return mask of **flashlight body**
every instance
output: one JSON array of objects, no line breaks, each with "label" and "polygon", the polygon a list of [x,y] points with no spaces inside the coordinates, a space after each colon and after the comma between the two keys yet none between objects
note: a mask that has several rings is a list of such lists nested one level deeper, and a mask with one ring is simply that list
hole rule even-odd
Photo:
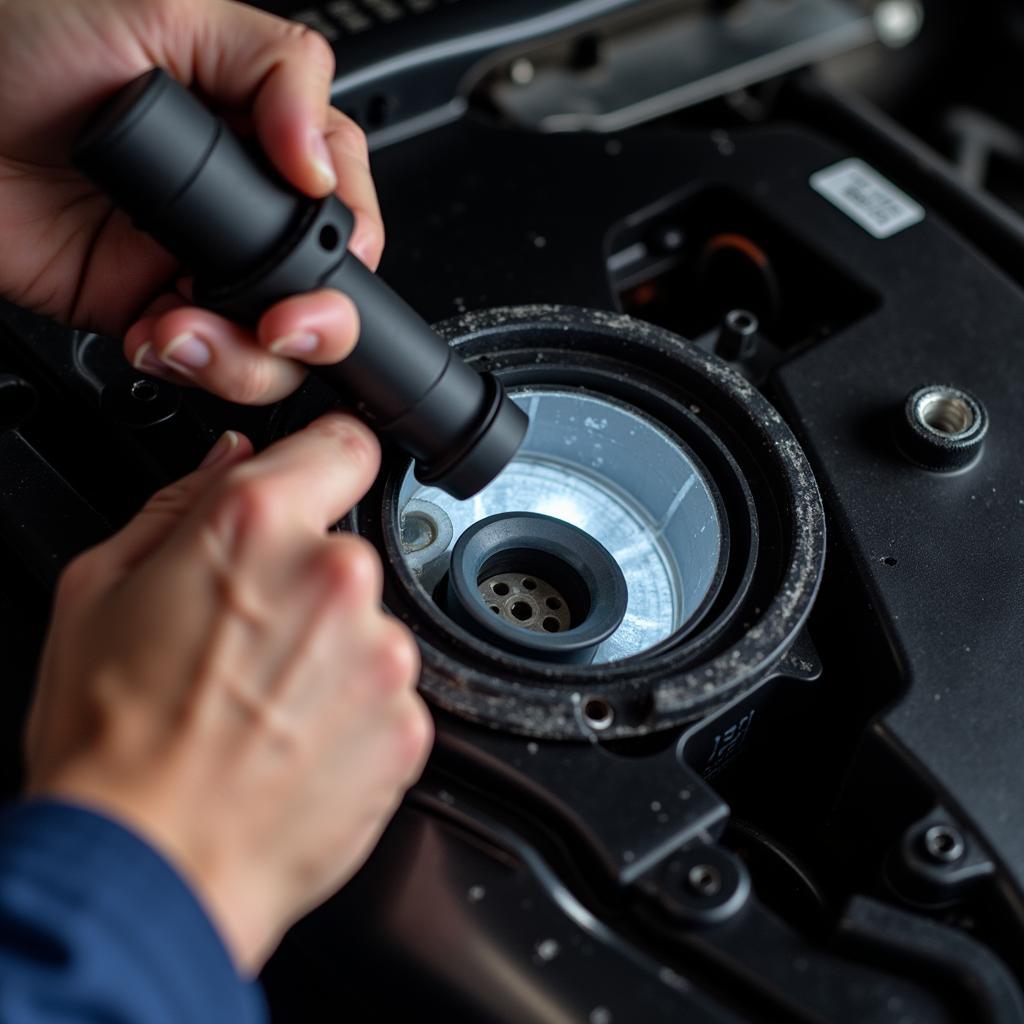
[{"label": "flashlight body", "polygon": [[264,310],[285,297],[320,288],[335,288],[351,297],[361,317],[359,341],[352,353],[340,363],[311,369],[344,396],[378,433],[395,438],[418,463],[417,477],[427,484],[451,471],[445,455],[460,449],[465,439],[467,410],[481,410],[480,429],[501,412],[497,382],[472,370],[423,319],[346,247],[353,225],[352,212],[334,196],[306,208],[303,216],[275,249],[274,256],[246,277],[224,283],[210,277],[196,282],[195,297],[200,304],[239,322],[255,322]]},{"label": "flashlight body", "polygon": [[314,367],[377,432],[388,437],[415,459],[417,477],[462,499],[473,495],[498,474],[519,449],[528,425],[527,416],[508,398],[496,377],[476,372],[402,300],[347,249],[355,218],[336,196],[315,202],[295,191],[189,92],[158,68],[122,88],[91,121],[75,145],[74,164],[133,217],[134,221],[195,272],[195,301],[212,310],[250,325],[280,299],[321,288],[335,288],[351,297],[360,315],[360,336],[355,350],[338,365]]}]

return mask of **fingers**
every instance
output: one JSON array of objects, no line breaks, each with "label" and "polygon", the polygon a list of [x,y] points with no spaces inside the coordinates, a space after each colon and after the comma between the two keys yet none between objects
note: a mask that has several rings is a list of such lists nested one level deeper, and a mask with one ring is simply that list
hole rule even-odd
[{"label": "fingers", "polygon": [[334,67],[334,54],[325,39],[305,26],[235,3],[208,5],[200,19],[204,30],[196,33],[193,71],[199,86],[214,100],[230,108],[252,110],[259,139],[279,171],[298,188],[311,196],[322,197],[334,190],[337,179],[324,138]]},{"label": "fingers", "polygon": [[376,194],[370,173],[365,135],[353,121],[330,105],[330,92],[335,66],[334,52],[322,36],[304,26],[239,4],[211,5],[210,30],[198,38],[193,71],[200,87],[215,100],[238,109],[252,109],[257,136],[273,163],[288,180],[307,194],[319,198],[335,191],[356,213],[356,228],[349,247],[373,269],[379,264],[385,235]]},{"label": "fingers", "polygon": [[256,334],[208,311],[188,306],[177,296],[164,296],[128,331],[125,340],[125,355],[139,371],[181,383],[194,384],[239,404],[270,404],[292,393],[306,375],[295,359],[308,364],[332,364],[348,356],[358,339],[358,313],[352,301],[338,292],[324,290],[284,300],[263,315]]},{"label": "fingers", "polygon": [[335,67],[333,51],[322,36],[312,31],[293,30],[278,60],[264,79],[254,100],[253,115],[258,136],[265,150],[287,179],[309,195],[319,197],[330,194],[337,186],[338,175],[325,139],[326,115],[330,105],[330,89]]},{"label": "fingers", "polygon": [[358,312],[352,300],[337,291],[323,290],[283,300],[265,314],[258,327],[258,339],[261,346],[272,354],[297,359],[309,364],[320,365],[336,363],[345,358],[355,346],[359,332]]},{"label": "fingers", "polygon": [[380,463],[380,446],[372,432],[352,416],[334,412],[278,442],[230,474],[206,504],[200,505],[183,529],[190,535],[201,535],[211,528],[219,546],[225,551],[241,552],[232,557],[265,561],[268,546],[282,539],[297,540],[303,530],[320,537],[362,498],[375,479]]},{"label": "fingers", "polygon": [[144,317],[128,331],[125,341],[125,355],[140,371],[167,379],[199,386],[230,401],[258,405],[276,402],[294,391],[305,377],[305,370],[297,363],[260,348],[251,332],[233,322],[202,309],[182,305],[162,314]]},{"label": "fingers", "polygon": [[338,172],[337,194],[355,214],[355,226],[348,248],[372,270],[376,270],[381,258],[385,241],[383,221],[376,191],[370,171],[368,148],[364,133],[352,120],[332,107],[327,116],[326,139],[333,164]]}]

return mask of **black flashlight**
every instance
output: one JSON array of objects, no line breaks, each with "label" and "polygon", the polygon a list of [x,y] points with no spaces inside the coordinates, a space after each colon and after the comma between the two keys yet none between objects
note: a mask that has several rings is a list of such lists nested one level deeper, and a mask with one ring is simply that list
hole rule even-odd
[{"label": "black flashlight", "polygon": [[346,249],[355,217],[335,196],[317,202],[299,194],[262,160],[244,147],[223,122],[159,67],[123,87],[95,116],[79,138],[74,151],[74,165],[134,218],[134,222],[194,272],[196,303],[250,325],[278,300],[325,286],[347,293],[360,313],[361,330],[357,347],[342,363],[312,369],[332,384],[377,432],[392,439],[416,461],[416,478],[464,500],[488,484],[517,452],[529,422],[493,376],[475,372],[405,302]]}]

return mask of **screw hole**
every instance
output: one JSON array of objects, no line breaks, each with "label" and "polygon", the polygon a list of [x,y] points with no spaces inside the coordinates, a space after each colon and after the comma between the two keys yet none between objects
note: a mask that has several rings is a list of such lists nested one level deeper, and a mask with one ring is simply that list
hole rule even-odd
[{"label": "screw hole", "polygon": [[697,894],[707,896],[715,895],[720,891],[722,884],[722,875],[713,865],[701,864],[693,867],[688,873],[687,880],[690,887]]},{"label": "screw hole", "polygon": [[546,601],[546,605],[549,609],[557,611],[562,608],[562,602],[558,598],[550,597]]},{"label": "screw hole", "polygon": [[885,565],[890,567],[898,565],[898,560],[892,556],[887,556],[881,559],[881,560]]},{"label": "screw hole", "polygon": [[918,415],[922,423],[933,431],[949,436],[954,436],[969,431],[974,424],[974,415],[969,405],[961,397],[944,392],[936,391],[925,395],[920,401],[918,407]]},{"label": "screw hole", "polygon": [[559,632],[559,623],[557,619],[549,616],[542,620],[542,625],[543,629],[548,632]]},{"label": "screw hole", "polygon": [[492,585],[492,589],[495,594],[502,597],[508,595],[510,589],[507,583],[501,582],[497,582]]},{"label": "screw hole", "polygon": [[522,581],[522,585],[525,589],[530,590],[536,589],[537,585],[536,581],[531,578],[526,577]]},{"label": "screw hole", "polygon": [[964,852],[964,842],[959,832],[947,825],[936,825],[931,827],[925,832],[924,839],[925,850],[932,860],[942,863],[952,863],[960,859]]},{"label": "screw hole", "polygon": [[583,705],[583,714],[591,728],[598,731],[606,729],[611,725],[614,719],[614,712],[610,704],[602,698],[588,698]]},{"label": "screw hole", "polygon": [[500,608],[496,605],[489,605],[490,610],[494,613],[500,615]]},{"label": "screw hole", "polygon": [[745,310],[737,309],[729,312],[726,317],[729,326],[741,334],[746,335],[752,333],[757,330],[759,324],[756,317],[751,313]]},{"label": "screw hole", "polygon": [[517,619],[521,621],[526,621],[533,617],[533,610],[530,605],[524,602],[514,602],[510,609],[511,614]]},{"label": "screw hole", "polygon": [[147,380],[138,380],[133,383],[131,387],[131,397],[135,400],[142,402],[150,402],[156,400],[159,394],[159,388],[153,381]]},{"label": "screw hole", "polygon": [[340,243],[340,234],[336,227],[330,224],[326,224],[321,230],[319,234],[319,242],[321,247],[328,252],[332,252],[337,248]]}]

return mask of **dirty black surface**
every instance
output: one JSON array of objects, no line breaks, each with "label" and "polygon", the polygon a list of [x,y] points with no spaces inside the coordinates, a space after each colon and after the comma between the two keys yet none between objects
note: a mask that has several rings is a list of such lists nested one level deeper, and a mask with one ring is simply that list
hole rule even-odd
[{"label": "dirty black surface", "polygon": [[[809,187],[810,174],[858,152],[823,123],[706,129],[665,123],[614,137],[540,137],[496,127],[477,115],[375,154],[375,169],[390,235],[382,273],[428,320],[458,319],[463,335],[490,321],[481,311],[502,306],[584,306],[614,334],[625,285],[608,264],[624,237],[648,239],[652,265],[629,282],[633,315],[644,315],[637,286],[660,281],[651,319],[710,295],[699,273],[700,232],[749,230],[751,207],[770,228],[784,305],[800,305],[807,281],[844,280],[843,316],[791,317],[783,340],[766,320],[758,360],[728,371],[705,357],[706,337],[679,343],[678,374],[699,363],[706,378],[748,392],[780,441],[814,474],[824,505],[830,543],[819,597],[764,684],[649,729],[608,739],[522,735],[439,708],[437,754],[366,868],[347,889],[295,928],[264,975],[276,1021],[315,1021],[424,1011],[463,1021],[1023,1021],[1020,893],[1024,885],[1018,674],[1024,655],[1024,460],[1021,450],[1024,296],[984,253],[945,224],[941,204],[928,201],[923,221],[887,239],[875,239]],[[117,527],[158,483],[178,474],[224,425],[240,425],[263,444],[331,403],[315,384],[273,411],[243,412],[191,395],[164,394],[141,411],[123,396],[139,378],[119,362],[115,343],[77,338],[6,309],[0,339],[0,371],[26,378],[41,397],[1,438],[30,468],[4,477],[0,601],[10,651],[6,695],[10,791],[17,777],[16,733],[56,565],[95,530]],[[925,382],[962,386],[983,401],[991,422],[980,462],[960,475],[929,473],[902,457],[890,431],[908,393]],[[926,895],[905,889],[904,834],[938,813],[988,866],[965,883],[939,871]],[[713,192],[720,223],[685,222],[677,255],[657,249],[674,211],[691,211]],[[76,531],[32,512],[29,482],[50,474]],[[647,364],[623,335],[622,357],[670,377],[662,359]],[[380,531],[380,505],[360,507],[359,529]],[[882,161],[877,167],[913,196],[915,181]],[[515,316],[558,320],[558,312],[535,308]],[[828,275],[799,272],[810,260],[828,266]],[[737,194],[735,222],[721,195]]]}]

